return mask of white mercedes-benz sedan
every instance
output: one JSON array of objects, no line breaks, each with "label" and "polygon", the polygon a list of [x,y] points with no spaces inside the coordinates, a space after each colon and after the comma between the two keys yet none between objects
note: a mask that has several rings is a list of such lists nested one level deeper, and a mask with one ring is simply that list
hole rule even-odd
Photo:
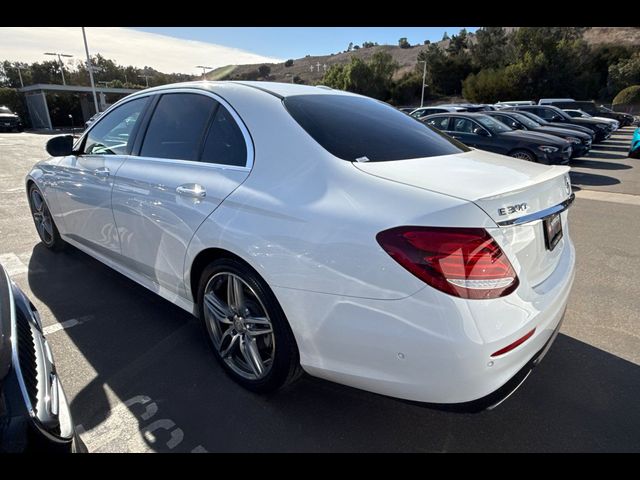
[{"label": "white mercedes-benz sedan", "polygon": [[289,383],[303,373],[381,394],[451,409],[474,410],[495,406],[513,392],[545,354],[559,330],[574,277],[575,251],[569,236],[567,210],[573,199],[567,167],[546,166],[472,149],[382,102],[331,88],[261,82],[192,82],[147,89],[126,97],[106,110],[74,144],[71,136],[53,137],[46,146],[51,157],[36,164],[25,179],[30,207],[41,241],[54,251],[71,244],[199,318],[218,362],[235,381],[252,390],[265,393]]}]

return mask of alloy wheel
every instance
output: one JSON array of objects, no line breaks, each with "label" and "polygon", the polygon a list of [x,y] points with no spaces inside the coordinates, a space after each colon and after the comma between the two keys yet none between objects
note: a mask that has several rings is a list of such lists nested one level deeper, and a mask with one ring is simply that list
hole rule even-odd
[{"label": "alloy wheel", "polygon": [[40,192],[37,188],[33,188],[30,196],[32,213],[36,227],[36,228],[41,239],[45,244],[50,245],[54,239],[53,223],[50,212]]},{"label": "alloy wheel", "polygon": [[235,373],[248,380],[261,380],[267,376],[273,364],[275,348],[275,338],[271,321],[262,301],[253,289],[239,276],[230,272],[220,272],[211,277],[205,288],[203,300],[204,306],[205,324],[215,348],[222,359]]},{"label": "alloy wheel", "polygon": [[512,157],[529,161],[533,161],[531,155],[526,152],[520,152],[522,151],[518,152],[515,152],[512,156]]}]

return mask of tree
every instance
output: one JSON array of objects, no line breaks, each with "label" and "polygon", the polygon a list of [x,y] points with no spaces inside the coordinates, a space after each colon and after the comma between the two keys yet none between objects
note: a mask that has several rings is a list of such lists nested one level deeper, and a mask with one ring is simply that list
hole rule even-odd
[{"label": "tree", "polygon": [[495,69],[484,69],[475,74],[470,74],[463,82],[462,93],[464,98],[473,102],[484,103],[491,103],[503,100],[514,98],[518,96],[512,83],[513,77],[507,75],[506,69],[493,70]]},{"label": "tree", "polygon": [[294,64],[294,60],[293,59],[289,59],[285,61],[284,64],[285,67],[290,67]]},{"label": "tree", "polygon": [[353,46],[354,51],[355,50],[359,50],[360,48],[360,46],[356,44],[356,45]]},{"label": "tree", "polygon": [[475,35],[476,41],[470,48],[472,65],[477,69],[483,68],[494,69],[501,68],[515,60],[515,54],[513,46],[510,41],[505,29],[501,27],[485,27],[476,31]]},{"label": "tree", "polygon": [[445,31],[442,38],[443,42],[445,40],[449,40],[450,38],[447,32]]},{"label": "tree", "polygon": [[392,78],[399,66],[387,52],[376,52],[368,62],[354,56],[349,64],[337,64],[330,67],[323,77],[321,83],[330,87],[362,94],[386,101],[390,95],[393,84]]},{"label": "tree", "polygon": [[427,39],[428,40],[424,40],[424,45],[430,45],[431,43],[431,41]]},{"label": "tree", "polygon": [[610,91],[619,91],[619,90],[634,84],[640,84],[640,52],[637,52],[629,58],[623,59],[609,66],[608,73],[608,86]]},{"label": "tree", "polygon": [[399,39],[398,43],[399,47],[404,49],[412,47],[411,46],[406,37],[403,37]]},{"label": "tree", "polygon": [[348,52],[352,51],[353,47],[353,42],[350,42],[348,46],[347,51]]},{"label": "tree", "polygon": [[[466,51],[462,50],[455,54],[447,53],[440,48],[437,44],[430,44],[427,48],[422,50],[418,55],[418,62],[427,61],[427,82],[431,87],[434,93],[446,95],[460,95],[462,87],[462,82],[472,71],[470,56]],[[422,67],[419,62],[416,67],[422,74]]]},{"label": "tree", "polygon": [[[422,74],[417,72],[408,72],[395,82],[391,90],[391,102],[395,105],[403,105],[414,104],[421,98],[422,78]],[[428,93],[425,89],[425,97],[428,98]]]},{"label": "tree", "polygon": [[467,48],[468,37],[466,29],[462,28],[458,35],[453,35],[450,40],[449,44],[447,48],[447,53],[454,55],[458,54]]},{"label": "tree", "polygon": [[269,74],[270,76],[271,68],[267,65],[261,65],[258,69],[259,76],[263,78],[268,78]]}]

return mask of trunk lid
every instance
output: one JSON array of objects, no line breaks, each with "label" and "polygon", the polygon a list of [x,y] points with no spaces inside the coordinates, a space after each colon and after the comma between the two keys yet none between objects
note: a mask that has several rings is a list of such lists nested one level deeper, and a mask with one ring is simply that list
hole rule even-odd
[{"label": "trunk lid", "polygon": [[[538,285],[552,273],[560,258],[565,246],[565,237],[550,251],[546,247],[542,220],[536,220],[521,224],[509,224],[523,217],[540,213],[567,200],[572,195],[568,176],[569,168],[565,166],[546,166],[478,150],[461,154],[406,160],[383,162],[353,163],[355,167],[363,172],[379,177],[473,202],[490,216],[498,225],[502,239],[497,241],[509,243],[503,246],[507,254],[515,255],[521,267],[520,278],[533,286]],[[562,216],[563,231],[566,229],[566,212]],[[454,223],[450,226],[466,226]]]}]

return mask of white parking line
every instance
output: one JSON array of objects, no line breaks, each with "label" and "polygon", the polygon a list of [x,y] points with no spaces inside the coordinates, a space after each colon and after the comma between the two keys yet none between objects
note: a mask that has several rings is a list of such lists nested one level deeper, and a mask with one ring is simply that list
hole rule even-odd
[{"label": "white parking line", "polygon": [[64,329],[68,329],[86,322],[94,318],[92,315],[88,315],[74,319],[70,319],[53,325],[48,326],[43,328],[43,334],[46,336],[56,332]]},{"label": "white parking line", "polygon": [[15,253],[7,253],[5,254],[0,254],[0,264],[2,264],[8,275],[11,276],[22,274],[28,272],[28,267],[20,259]]},{"label": "white parking line", "polygon": [[581,190],[575,192],[576,197],[586,199],[631,205],[640,206],[640,195],[634,195],[618,193],[589,190]]}]

